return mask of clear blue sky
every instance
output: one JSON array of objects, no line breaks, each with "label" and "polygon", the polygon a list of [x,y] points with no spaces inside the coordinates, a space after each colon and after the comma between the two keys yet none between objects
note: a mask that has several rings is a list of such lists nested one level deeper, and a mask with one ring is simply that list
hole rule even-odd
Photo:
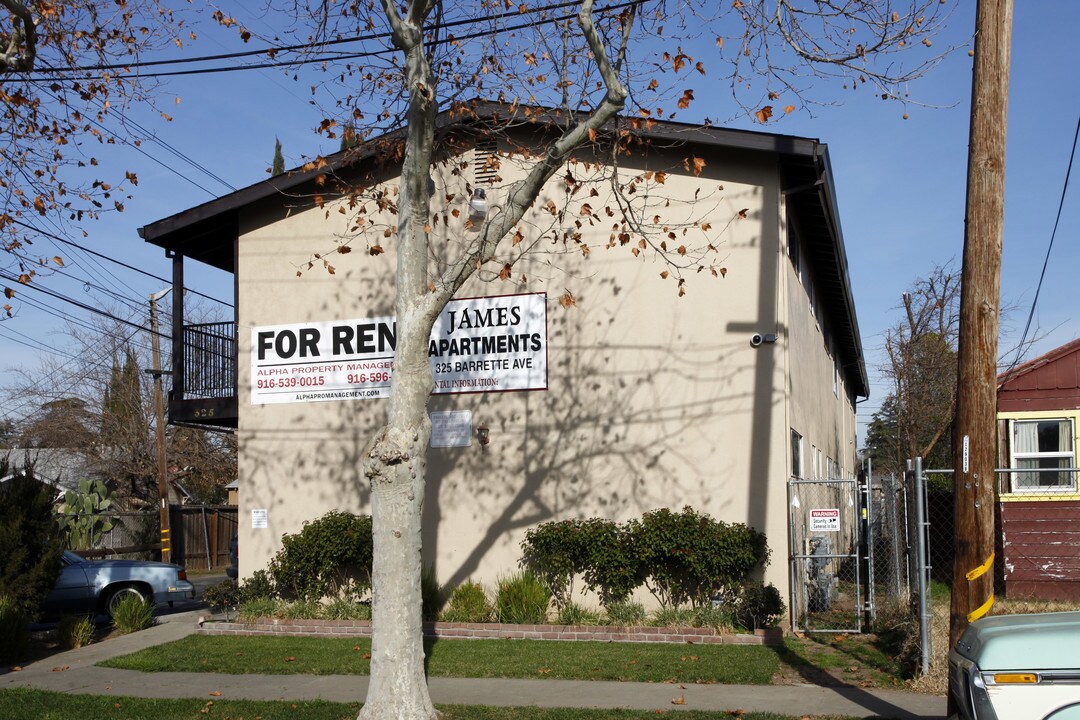
[{"label": "clear blue sky", "polygon": [[[791,115],[765,127],[770,131],[819,138],[830,147],[857,311],[871,379],[872,399],[860,406],[859,419],[864,424],[889,388],[877,380],[883,330],[895,321],[902,290],[935,265],[953,261],[958,269],[962,251],[971,59],[964,48],[910,88],[911,99],[924,105],[887,103],[865,91],[822,90],[818,96],[841,103]],[[1017,341],[1032,302],[1057,210],[1080,106],[1080,67],[1072,48],[1080,21],[1080,3],[1070,0],[1018,2],[1015,9],[1009,118],[1002,295],[1004,304],[1017,306],[1003,333],[1002,349]],[[317,137],[312,130],[322,116],[308,104],[310,78],[295,82],[272,70],[173,79],[163,90],[161,108],[175,119],[163,124],[154,113],[137,115],[143,123],[157,128],[162,139],[232,185],[240,188],[265,177],[272,155],[275,136],[281,138],[287,165],[298,164],[306,156],[335,151],[338,143]],[[210,199],[230,189],[151,142],[143,150],[161,163],[128,149],[117,148],[111,163],[138,172],[139,186],[126,211],[90,225],[91,237],[78,242],[167,278],[171,269],[162,252],[141,242],[136,228]],[[1080,311],[1075,296],[1076,270],[1080,265],[1080,177],[1073,178],[1034,320],[1044,336],[1034,348],[1035,355],[1080,336]],[[21,307],[17,318],[0,324],[4,386],[11,380],[11,367],[36,368],[38,354],[18,343],[30,338],[64,350],[59,322],[34,308]],[[712,92],[702,78],[691,113],[678,119],[724,122],[735,113],[725,87]],[[974,28],[974,2],[961,0],[945,35],[934,42],[936,47],[967,43]],[[206,27],[186,51],[200,55],[238,49],[235,33]],[[188,286],[231,301],[231,280],[219,272],[189,272]],[[124,282],[123,293],[141,301],[164,284],[110,267]],[[109,278],[92,261],[64,247],[63,258],[100,278]],[[41,282],[70,296],[85,297],[79,283],[52,277]],[[238,10],[235,15],[260,33],[270,29]],[[762,126],[744,118],[726,124],[761,130]],[[136,307],[119,308],[127,316],[136,317]]]}]

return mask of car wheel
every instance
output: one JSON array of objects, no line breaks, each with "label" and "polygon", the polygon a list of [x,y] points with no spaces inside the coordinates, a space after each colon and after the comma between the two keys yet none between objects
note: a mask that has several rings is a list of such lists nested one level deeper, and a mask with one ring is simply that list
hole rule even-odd
[{"label": "car wheel", "polygon": [[131,585],[127,585],[116,588],[110,591],[105,601],[104,605],[106,613],[110,618],[114,616],[116,609],[121,601],[130,596],[134,596],[140,598],[143,602],[150,603],[150,599],[145,591],[136,586]]}]

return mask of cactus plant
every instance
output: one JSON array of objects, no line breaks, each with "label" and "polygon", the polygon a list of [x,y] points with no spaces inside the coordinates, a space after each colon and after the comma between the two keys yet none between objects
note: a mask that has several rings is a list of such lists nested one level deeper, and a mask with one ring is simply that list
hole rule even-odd
[{"label": "cactus plant", "polygon": [[113,520],[104,514],[112,507],[112,494],[102,480],[80,479],[77,491],[66,491],[60,524],[67,540],[67,546],[72,549],[84,549],[91,548],[100,541],[103,534],[113,529],[114,525]]}]

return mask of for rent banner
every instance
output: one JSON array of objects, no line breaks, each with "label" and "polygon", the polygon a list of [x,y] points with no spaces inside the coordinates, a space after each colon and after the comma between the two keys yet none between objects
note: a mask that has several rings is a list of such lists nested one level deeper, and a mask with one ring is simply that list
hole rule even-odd
[{"label": "for rent banner", "polygon": [[[388,397],[393,372],[397,327],[393,316],[257,327],[251,330],[251,404],[263,404]],[[538,293],[452,300],[436,321],[429,342],[429,358],[435,382],[434,393],[439,394],[547,389],[547,337],[546,294]]]}]

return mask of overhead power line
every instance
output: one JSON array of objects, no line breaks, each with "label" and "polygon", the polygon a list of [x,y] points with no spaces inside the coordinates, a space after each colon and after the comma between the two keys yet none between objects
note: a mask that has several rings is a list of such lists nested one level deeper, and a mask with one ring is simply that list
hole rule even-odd
[{"label": "overhead power line", "polygon": [[[76,306],[82,309],[102,316],[115,321],[146,332],[152,332],[147,327],[133,322],[60,294],[34,284],[19,283],[18,279],[0,271],[0,278],[16,284],[24,288],[29,288]],[[171,341],[171,336],[158,332],[158,336]]]},{"label": "overhead power line", "polygon": [[[231,72],[275,68],[284,68],[361,59],[397,53],[397,48],[384,48],[377,50],[299,58],[294,60],[223,66],[185,70],[139,73],[135,76],[145,79]],[[80,80],[98,79],[99,67],[88,65],[86,71],[78,67],[38,72],[29,81],[37,81],[61,79]],[[546,19],[541,23],[525,22],[502,27],[497,32],[508,32],[534,27],[540,24],[552,24],[575,18],[577,13],[566,13],[559,16]],[[521,16],[521,12],[510,12],[487,18],[454,21],[430,28],[434,30],[466,24],[477,24],[512,16]],[[484,37],[491,37],[494,33],[488,29],[435,41],[431,45],[444,45]],[[643,0],[628,1],[595,9],[597,14],[639,5]],[[568,2],[528,11],[532,12],[576,6],[577,2]],[[379,35],[354,38],[346,42],[358,42],[388,38],[389,33]],[[114,69],[142,68],[147,64],[133,63],[128,65],[109,66]],[[167,61],[149,61],[161,64],[180,64],[180,60]],[[270,54],[277,51],[273,49],[257,52],[253,54]],[[0,83],[9,82],[14,78],[0,78]],[[319,43],[313,43],[309,47],[319,47]],[[102,67],[100,71],[107,72],[107,68]],[[90,74],[71,75],[81,72]]]},{"label": "overhead power line", "polygon": [[[123,63],[81,65],[68,68],[44,67],[41,72],[61,73],[66,72],[89,72],[111,70],[123,70],[199,63],[250,57],[273,56],[280,53],[302,52],[345,44],[392,39],[392,32],[384,32],[288,45],[272,46],[251,50],[181,58]],[[530,8],[524,10],[516,9],[482,18],[468,18],[435,24],[429,27],[430,32],[466,25],[534,14],[578,6],[581,0],[569,0],[564,2]],[[284,62],[277,65],[290,65],[296,63]],[[643,0],[636,0],[633,4],[638,4]],[[610,8],[600,8],[600,12]]]},{"label": "overhead power line", "polygon": [[1017,354],[1006,373],[1010,372],[1017,365],[1023,352],[1025,343],[1027,339],[1036,309],[1040,292],[1045,276],[1051,252],[1059,225],[1065,200],[1077,147],[1077,142],[1080,137],[1080,116],[1078,116],[1076,129],[1073,141],[1055,220],[1041,271],[1030,310],[1021,339],[1017,347]]},{"label": "overhead power line", "polygon": [[[68,239],[64,238],[13,218],[12,222],[18,225],[39,233],[45,236],[93,255],[135,272],[170,285],[172,281],[97,252]],[[199,296],[232,308],[232,304],[189,288],[184,287],[184,292]]]}]

